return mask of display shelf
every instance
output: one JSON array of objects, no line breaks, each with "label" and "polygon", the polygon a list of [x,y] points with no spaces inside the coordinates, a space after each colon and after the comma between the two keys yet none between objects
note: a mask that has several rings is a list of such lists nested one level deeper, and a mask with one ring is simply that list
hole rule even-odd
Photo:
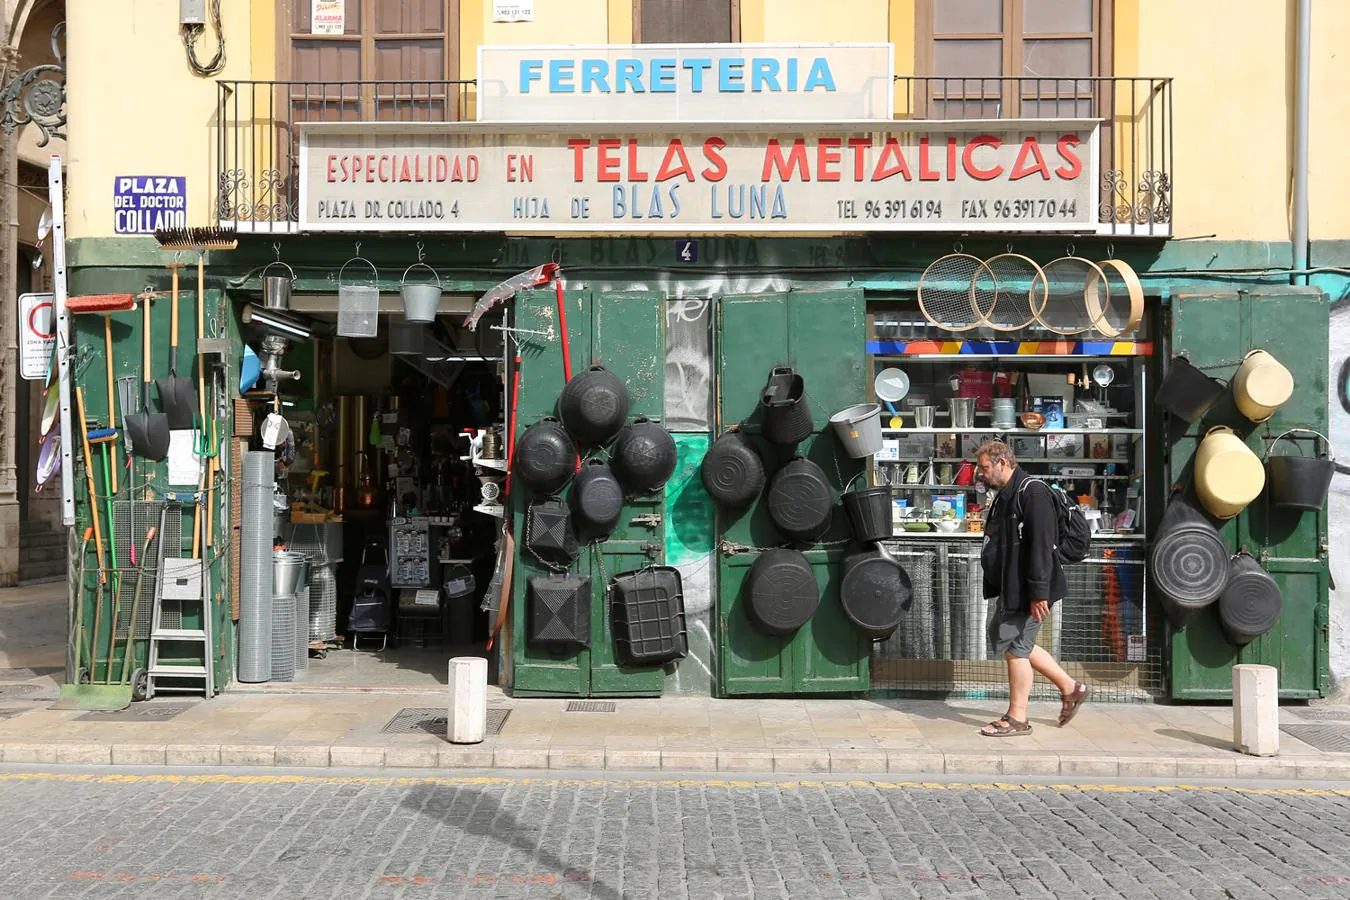
[{"label": "display shelf", "polygon": [[[878,542],[886,545],[901,544],[908,538],[921,538],[925,540],[936,538],[963,540],[982,540],[985,533],[964,531],[944,532],[938,530],[922,531],[905,531],[897,524],[897,530],[893,537]],[[1146,540],[1145,536],[1135,533],[1099,532],[1092,535],[1090,540],[1094,543],[1105,543],[1128,542],[1142,543]]]},{"label": "display shelf", "polygon": [[957,428],[953,427],[911,428],[881,428],[883,435],[888,434],[902,435],[947,434],[966,434],[987,433],[1025,435],[1050,435],[1063,434],[1094,435],[1098,434],[1143,436],[1143,429],[1133,428],[1103,428],[1095,429],[1061,428],[1052,429],[1000,428],[991,425],[984,427]]}]

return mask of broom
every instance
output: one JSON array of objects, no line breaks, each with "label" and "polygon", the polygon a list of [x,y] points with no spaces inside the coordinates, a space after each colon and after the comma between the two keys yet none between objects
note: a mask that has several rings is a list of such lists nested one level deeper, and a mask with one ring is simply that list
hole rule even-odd
[{"label": "broom", "polygon": [[[108,402],[108,423],[114,426],[117,419],[117,407],[115,403],[115,380],[114,376],[111,319],[111,313],[129,311],[135,309],[135,298],[133,294],[115,294],[89,295],[70,298],[66,304],[67,312],[73,314],[103,313],[104,317],[105,358]],[[119,468],[116,449],[114,446],[111,475],[112,479],[109,486],[111,494],[118,494],[117,476]]]},{"label": "broom", "polygon": [[[206,428],[206,398],[204,378],[205,361],[201,353],[201,346],[204,339],[204,253],[209,250],[232,250],[238,247],[237,233],[231,227],[194,227],[185,229],[158,229],[154,235],[163,250],[194,250],[197,255],[197,335],[199,412],[202,428]],[[215,474],[218,468],[218,461],[213,457],[206,462],[207,512],[205,545],[208,549],[212,543]],[[194,508],[193,558],[198,558],[202,532],[196,527],[197,512]]]}]

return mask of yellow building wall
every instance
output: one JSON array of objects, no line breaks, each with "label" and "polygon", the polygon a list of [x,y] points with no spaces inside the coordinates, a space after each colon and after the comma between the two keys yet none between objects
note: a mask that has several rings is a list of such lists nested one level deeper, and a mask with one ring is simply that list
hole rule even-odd
[{"label": "yellow building wall", "polygon": [[1350,3],[1314,2],[1311,35],[1309,167],[1309,232],[1312,240],[1344,239],[1350,236],[1350,168],[1346,163],[1347,149],[1350,145],[1350,117],[1346,100],[1350,97],[1350,66],[1345,50],[1350,41]]},{"label": "yellow building wall", "polygon": [[[216,80],[191,74],[179,36],[179,0],[67,0],[68,160],[66,168],[69,194],[67,236],[71,239],[114,235],[112,199],[116,175],[187,176],[188,224],[208,225],[213,197],[212,164],[216,136],[213,126],[217,92]],[[219,79],[249,79],[251,72],[251,3],[222,3],[224,37],[227,43],[227,64]],[[216,52],[212,34],[198,41],[198,58],[206,62]]]},{"label": "yellow building wall", "polygon": [[[888,39],[889,0],[849,0],[845,3],[837,5],[814,0],[764,0],[761,4],[763,20],[762,40],[767,42],[842,41],[883,41]],[[742,3],[742,35],[745,39],[746,6]]]}]

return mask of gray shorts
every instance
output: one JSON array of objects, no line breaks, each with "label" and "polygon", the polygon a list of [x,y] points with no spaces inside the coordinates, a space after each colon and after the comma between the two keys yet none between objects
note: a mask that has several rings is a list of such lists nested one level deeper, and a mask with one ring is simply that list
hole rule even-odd
[{"label": "gray shorts", "polygon": [[999,603],[989,623],[987,634],[992,653],[996,658],[1011,653],[1013,657],[1028,658],[1034,647],[1041,624],[1028,611],[1022,612],[1008,611]]}]

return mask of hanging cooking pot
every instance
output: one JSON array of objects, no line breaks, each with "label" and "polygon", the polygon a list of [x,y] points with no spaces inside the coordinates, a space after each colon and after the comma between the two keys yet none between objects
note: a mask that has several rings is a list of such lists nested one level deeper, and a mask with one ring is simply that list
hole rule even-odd
[{"label": "hanging cooking pot", "polygon": [[1154,398],[1156,404],[1186,422],[1194,422],[1202,416],[1223,392],[1223,385],[1197,368],[1182,354],[1172,359],[1167,372]]},{"label": "hanging cooking pot", "polygon": [[[1331,482],[1335,473],[1335,460],[1330,455],[1330,443],[1322,433],[1306,429],[1290,429],[1273,440],[1267,450],[1266,463],[1270,487],[1269,494],[1272,504],[1277,507],[1316,511],[1322,509],[1326,502]],[[1314,442],[1314,456],[1284,454],[1272,455],[1277,442],[1294,433],[1310,434],[1321,440],[1327,449],[1327,456],[1319,455]]]},{"label": "hanging cooking pot", "polygon": [[737,508],[748,506],[763,489],[766,478],[763,460],[752,442],[738,431],[730,431],[720,436],[705,455],[700,467],[700,475],[705,488],[714,501],[726,507]]},{"label": "hanging cooking pot", "polygon": [[1223,631],[1231,643],[1240,647],[1271,630],[1281,614],[1283,603],[1282,595],[1275,581],[1252,556],[1244,552],[1232,557],[1228,570],[1226,585],[1219,600],[1218,611]]},{"label": "hanging cooking pot", "polygon": [[1212,604],[1222,591],[1226,580],[1229,554],[1227,546],[1217,530],[1200,514],[1177,496],[1169,505],[1150,552],[1148,571],[1162,598],[1163,608],[1174,628],[1181,629],[1194,613]]},{"label": "hanging cooking pot", "polygon": [[588,536],[601,540],[607,539],[619,522],[624,499],[621,486],[606,462],[595,459],[586,461],[574,478],[569,499],[574,519],[579,530]]},{"label": "hanging cooking pot", "polygon": [[614,445],[612,457],[616,474],[630,495],[640,495],[659,490],[673,473],[676,465],[676,449],[673,438],[664,427],[644,417],[639,417],[622,429]]},{"label": "hanging cooking pot", "polygon": [[880,640],[892,635],[912,603],[913,591],[911,579],[904,567],[881,548],[851,555],[843,561],[840,588],[840,602],[845,614],[859,631],[874,640]]},{"label": "hanging cooking pot", "polygon": [[595,446],[607,443],[615,437],[622,428],[628,413],[629,399],[627,388],[621,380],[602,365],[593,365],[567,382],[560,395],[558,403],[559,414],[563,425],[582,446]]},{"label": "hanging cooking pot", "polygon": [[830,527],[834,502],[832,493],[825,474],[813,461],[797,457],[773,476],[768,495],[768,509],[775,526],[783,535],[794,541],[813,542],[826,532]]},{"label": "hanging cooking pot", "polygon": [[765,437],[773,443],[787,445],[796,444],[813,432],[811,412],[806,397],[803,378],[790,367],[774,367],[761,393],[761,402],[765,409],[763,431]]},{"label": "hanging cooking pot", "polygon": [[748,617],[757,629],[770,634],[785,635],[793,633],[809,620],[819,606],[820,593],[812,566],[803,553],[788,549],[771,549],[762,553],[751,566],[744,581],[742,597]]},{"label": "hanging cooking pot", "polygon": [[1194,473],[1196,492],[1203,506],[1215,517],[1225,519],[1234,517],[1262,492],[1265,482],[1265,470],[1259,457],[1227,426],[1215,426],[1208,431],[1195,452]]},{"label": "hanging cooking pot", "polygon": [[1280,407],[1288,401],[1294,389],[1294,379],[1288,369],[1264,349],[1255,349],[1246,355],[1233,377],[1232,384],[1235,405],[1246,418],[1258,424],[1268,421]]},{"label": "hanging cooking pot", "polygon": [[576,449],[570,436],[556,418],[544,417],[526,429],[517,441],[513,463],[515,475],[535,492],[546,494],[556,492],[569,480],[576,471],[577,457]]}]

